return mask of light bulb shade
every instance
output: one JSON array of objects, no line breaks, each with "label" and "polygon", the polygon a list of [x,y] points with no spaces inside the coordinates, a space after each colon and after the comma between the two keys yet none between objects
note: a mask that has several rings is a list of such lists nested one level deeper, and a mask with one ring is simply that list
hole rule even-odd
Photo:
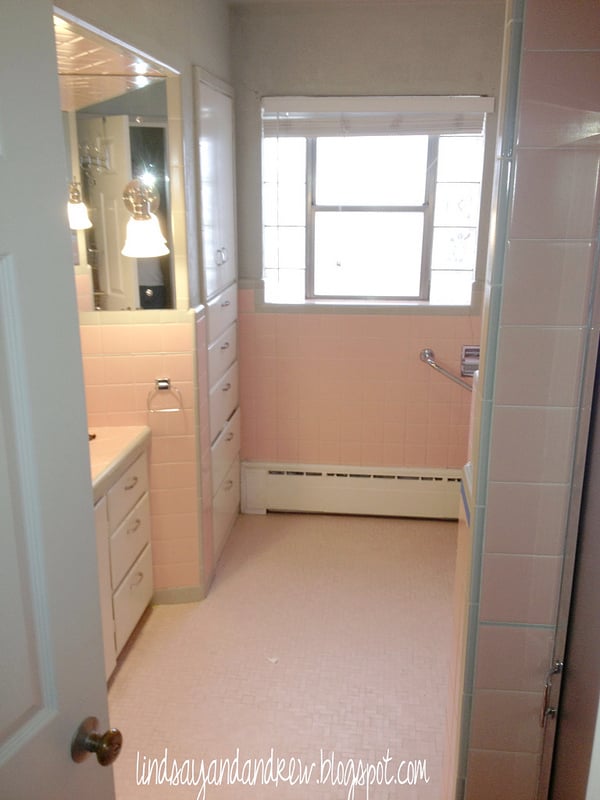
[{"label": "light bulb shade", "polygon": [[166,241],[161,231],[159,221],[155,214],[151,213],[148,219],[136,219],[132,216],[127,223],[125,244],[121,252],[123,255],[134,258],[147,258],[167,255],[170,251],[166,245]]},{"label": "light bulb shade", "polygon": [[75,230],[84,230],[92,227],[92,223],[89,217],[87,208],[83,202],[68,202],[67,208],[69,224],[70,229]]},{"label": "light bulb shade", "polygon": [[84,230],[92,227],[92,222],[90,221],[87,208],[83,202],[80,189],[80,183],[74,179],[69,186],[69,199],[67,207],[69,224],[71,230]]}]

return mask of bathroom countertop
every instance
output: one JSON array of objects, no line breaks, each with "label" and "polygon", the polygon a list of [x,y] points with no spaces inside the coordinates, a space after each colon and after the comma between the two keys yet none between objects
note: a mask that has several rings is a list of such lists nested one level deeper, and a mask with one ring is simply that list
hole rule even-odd
[{"label": "bathroom countertop", "polygon": [[90,461],[94,503],[103,495],[114,480],[123,462],[131,463],[146,447],[150,434],[149,426],[139,426],[101,426],[90,428],[89,433],[95,434],[95,438],[89,441]]}]

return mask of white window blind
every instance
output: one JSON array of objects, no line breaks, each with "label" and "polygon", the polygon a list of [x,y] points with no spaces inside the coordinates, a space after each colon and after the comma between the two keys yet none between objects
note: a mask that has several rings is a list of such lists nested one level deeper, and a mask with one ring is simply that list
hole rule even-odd
[{"label": "white window blind", "polygon": [[302,137],[428,134],[482,134],[486,114],[494,111],[494,99],[490,97],[472,96],[373,96],[367,97],[265,97],[262,101],[263,137]]}]

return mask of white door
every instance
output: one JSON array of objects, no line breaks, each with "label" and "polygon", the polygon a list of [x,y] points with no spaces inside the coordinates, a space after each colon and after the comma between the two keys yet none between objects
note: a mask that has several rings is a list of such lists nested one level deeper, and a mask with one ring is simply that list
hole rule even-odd
[{"label": "white door", "polygon": [[93,175],[88,188],[88,198],[91,216],[94,226],[89,235],[94,237],[96,251],[90,254],[90,260],[97,269],[101,295],[96,298],[96,304],[106,311],[139,308],[139,286],[137,270],[137,260],[122,255],[121,250],[125,242],[126,227],[129,215],[122,198],[124,188],[132,178],[129,118],[125,115],[103,117],[79,115],[77,127],[79,142],[97,146],[107,153],[108,168]]},{"label": "white door", "polygon": [[71,250],[66,215],[68,172],[60,115],[52,25],[52,5],[46,0],[3,0],[0,29],[0,643],[0,796],[12,800],[53,800],[114,798],[112,769],[100,767],[93,756],[76,765],[70,755],[71,736],[86,716],[98,716],[102,733],[108,724],[102,648],[85,410]]}]

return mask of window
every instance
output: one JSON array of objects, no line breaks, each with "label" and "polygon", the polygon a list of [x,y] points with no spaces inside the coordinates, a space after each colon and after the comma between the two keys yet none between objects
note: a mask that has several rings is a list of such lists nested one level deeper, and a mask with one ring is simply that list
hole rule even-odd
[{"label": "window", "polygon": [[[266,302],[297,303],[315,299],[328,300],[422,302],[447,305],[469,305],[475,270],[484,143],[484,111],[431,110],[426,101],[438,107],[450,98],[270,98],[263,105],[263,272]],[[393,101],[417,101],[417,111],[400,112]],[[357,100],[358,108],[341,112],[334,107],[341,102],[345,107]],[[369,101],[381,101],[376,111],[369,108]]]}]

